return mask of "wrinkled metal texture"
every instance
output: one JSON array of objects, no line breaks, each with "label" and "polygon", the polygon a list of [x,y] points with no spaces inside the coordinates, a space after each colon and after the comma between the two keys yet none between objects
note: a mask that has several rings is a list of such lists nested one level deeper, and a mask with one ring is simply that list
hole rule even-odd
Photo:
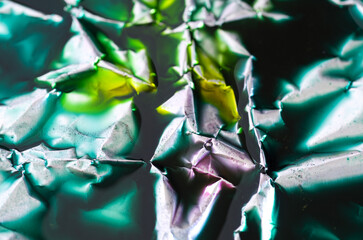
[{"label": "wrinkled metal texture", "polygon": [[360,1],[320,0],[130,0],[114,1],[110,0],[18,1],[2,0],[0,7],[0,239],[158,239],[162,240],[207,239],[360,239],[363,234],[363,196],[360,192],[363,176],[362,138],[363,134],[363,95],[362,80],[363,58],[363,5]]}]

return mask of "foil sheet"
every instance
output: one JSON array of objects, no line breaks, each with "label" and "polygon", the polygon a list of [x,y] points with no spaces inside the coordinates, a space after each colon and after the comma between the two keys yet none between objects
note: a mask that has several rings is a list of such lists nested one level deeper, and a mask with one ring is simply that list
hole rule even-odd
[{"label": "foil sheet", "polygon": [[2,0],[0,7],[0,239],[248,239],[360,239],[362,235],[362,195],[359,190],[363,175],[362,156],[362,92],[363,6],[361,1],[320,0],[256,0],[127,0],[123,1],[67,0],[51,3],[44,1]]}]

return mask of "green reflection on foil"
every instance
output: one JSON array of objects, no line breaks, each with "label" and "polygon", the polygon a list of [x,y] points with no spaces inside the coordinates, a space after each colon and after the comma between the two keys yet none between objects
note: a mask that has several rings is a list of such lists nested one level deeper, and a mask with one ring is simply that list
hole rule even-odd
[{"label": "green reflection on foil", "polygon": [[[149,239],[215,239],[232,224],[237,225],[234,210],[239,214],[242,206],[242,223],[235,236],[244,239],[359,239],[362,235],[362,199],[358,189],[362,182],[362,38],[362,5],[357,1],[330,1],[296,0],[292,1],[240,0],[213,1],[143,0],[123,1],[65,0],[61,9],[53,9],[30,2],[23,5],[5,0],[0,5],[0,239],[145,239],[144,234],[147,230]],[[234,195],[241,189],[254,188],[249,175],[255,175],[261,173],[257,193],[250,199],[250,194]],[[251,137],[258,140],[260,161],[251,158]],[[141,153],[148,149],[156,150],[153,156]],[[136,156],[146,156],[142,161]]]}]

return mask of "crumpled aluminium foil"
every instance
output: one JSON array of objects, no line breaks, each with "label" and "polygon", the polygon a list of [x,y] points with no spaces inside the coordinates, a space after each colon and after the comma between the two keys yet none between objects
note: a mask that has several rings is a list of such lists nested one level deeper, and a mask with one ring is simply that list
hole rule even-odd
[{"label": "crumpled aluminium foil", "polygon": [[[326,238],[331,239],[357,239],[362,236],[360,206],[362,197],[358,189],[362,179],[363,168],[362,163],[362,145],[361,141],[363,113],[361,103],[362,96],[361,77],[360,68],[363,60],[359,49],[363,46],[361,36],[354,34],[345,41],[336,57],[321,61],[302,74],[296,86],[286,83],[283,90],[285,94],[276,103],[278,109],[257,109],[251,106],[251,117],[260,138],[261,144],[266,153],[280,152],[280,155],[268,156],[266,160],[270,177],[261,177],[260,187],[254,198],[243,208],[242,227],[238,230],[243,238],[243,233],[259,225],[261,239],[293,239],[297,238],[314,239]],[[303,125],[297,124],[303,120]]]},{"label": "crumpled aluminium foil", "polygon": [[2,0],[0,7],[0,239],[264,239],[359,239],[362,235],[362,195],[359,190],[363,173],[361,150],[363,112],[361,79],[363,39],[363,4],[359,1],[315,0],[222,0],[65,0],[56,3]]}]

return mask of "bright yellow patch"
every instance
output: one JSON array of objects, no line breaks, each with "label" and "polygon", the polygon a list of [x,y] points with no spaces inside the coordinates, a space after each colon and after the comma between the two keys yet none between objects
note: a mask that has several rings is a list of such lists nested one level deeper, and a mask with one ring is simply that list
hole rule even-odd
[{"label": "bright yellow patch", "polygon": [[114,99],[120,97],[126,97],[130,95],[135,91],[133,86],[132,86],[130,77],[119,75],[108,69],[98,68],[97,72],[96,72],[89,77],[79,80],[79,83],[75,90],[69,93],[63,93],[61,100],[63,107],[69,111],[76,112],[97,112],[102,111],[119,103],[123,100]]},{"label": "bright yellow patch", "polygon": [[233,89],[229,86],[219,83],[211,82],[204,79],[201,79],[199,83],[201,96],[204,101],[211,104],[217,108],[223,121],[229,124],[236,123],[240,118],[237,110],[237,106]]},{"label": "bright yellow patch", "polygon": [[194,72],[197,76],[197,82],[202,99],[206,102],[211,104],[217,108],[223,121],[227,124],[232,124],[237,122],[240,118],[237,110],[237,106],[234,92],[231,87],[226,85],[224,78],[222,74],[215,63],[200,49],[197,49],[196,48],[200,64],[201,73],[196,70]]}]

